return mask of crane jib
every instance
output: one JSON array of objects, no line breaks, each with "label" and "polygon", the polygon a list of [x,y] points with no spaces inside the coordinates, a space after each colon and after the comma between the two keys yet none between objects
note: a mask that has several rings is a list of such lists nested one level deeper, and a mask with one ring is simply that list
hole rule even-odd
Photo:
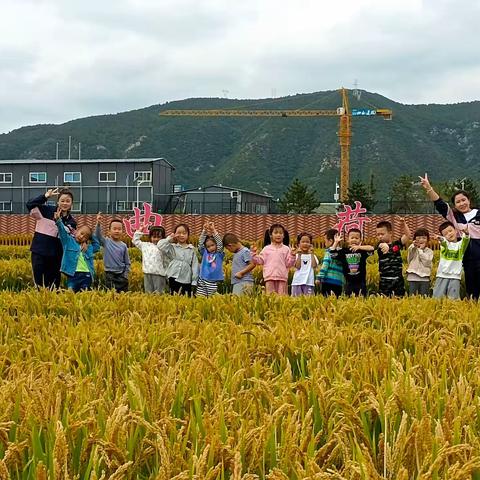
[{"label": "crane jib", "polygon": [[[244,116],[253,117],[298,117],[331,116],[340,116],[345,115],[344,109],[340,108],[336,110],[290,110],[286,111],[278,110],[168,110],[160,112],[159,115],[164,116],[223,116],[240,117]],[[348,116],[392,116],[391,110],[383,109],[373,110],[375,109],[352,109]]]},{"label": "crane jib", "polygon": [[278,110],[168,110],[160,112],[160,115],[169,116],[267,116],[280,117],[329,116],[338,116],[339,114],[337,110],[290,110],[286,111]]}]

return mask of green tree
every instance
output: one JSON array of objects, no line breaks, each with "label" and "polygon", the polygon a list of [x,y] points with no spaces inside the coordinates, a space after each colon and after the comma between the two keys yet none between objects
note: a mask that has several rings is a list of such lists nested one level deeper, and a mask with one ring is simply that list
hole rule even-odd
[{"label": "green tree", "polygon": [[316,196],[316,190],[310,190],[308,186],[304,184],[296,178],[279,201],[279,208],[280,212],[285,213],[307,214],[312,213],[320,204]]},{"label": "green tree", "polygon": [[353,207],[355,201],[360,201],[363,207],[367,209],[368,212],[372,211],[375,206],[377,202],[375,199],[375,189],[373,185],[373,178],[371,180],[370,188],[365,184],[359,180],[352,183],[348,190],[347,195],[347,199],[345,203]]},{"label": "green tree", "polygon": [[425,201],[425,196],[419,185],[418,178],[411,175],[402,175],[392,184],[390,201],[390,209],[391,213],[414,213],[421,212],[431,202]]},{"label": "green tree", "polygon": [[471,202],[472,207],[478,204],[479,198],[479,194],[475,183],[470,177],[466,177],[462,179],[457,179],[450,182],[447,181],[440,185],[439,191],[441,195],[445,200],[449,201],[455,191],[460,190],[464,190],[469,194]]}]

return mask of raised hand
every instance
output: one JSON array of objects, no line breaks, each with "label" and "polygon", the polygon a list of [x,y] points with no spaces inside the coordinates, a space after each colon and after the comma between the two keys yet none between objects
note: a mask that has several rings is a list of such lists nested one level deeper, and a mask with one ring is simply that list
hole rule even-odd
[{"label": "raised hand", "polygon": [[56,211],[54,213],[54,220],[56,221],[60,219],[61,217],[61,215],[62,211],[60,207],[58,207]]},{"label": "raised hand", "polygon": [[424,177],[420,176],[419,177],[421,185],[425,190],[432,188],[428,178],[428,176],[426,172]]},{"label": "raised hand", "polygon": [[389,245],[387,243],[383,242],[379,244],[379,248],[382,252],[384,254],[388,253],[389,249]]},{"label": "raised hand", "polygon": [[47,198],[47,199],[53,196],[57,196],[59,194],[59,190],[58,187],[54,189],[49,189],[45,194],[45,198]]},{"label": "raised hand", "polygon": [[101,212],[98,212],[96,217],[96,221],[98,225],[101,222],[102,216]]}]

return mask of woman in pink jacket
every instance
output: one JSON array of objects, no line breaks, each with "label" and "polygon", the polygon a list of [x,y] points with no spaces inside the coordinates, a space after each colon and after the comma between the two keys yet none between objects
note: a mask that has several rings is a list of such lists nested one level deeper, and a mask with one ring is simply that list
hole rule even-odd
[{"label": "woman in pink jacket", "polygon": [[287,295],[288,291],[287,286],[289,269],[294,266],[296,259],[296,250],[289,247],[283,243],[288,234],[284,227],[279,224],[273,224],[268,231],[271,243],[265,246],[258,255],[257,250],[255,246],[252,247],[252,259],[255,264],[263,265],[263,275],[265,283],[266,293],[276,293],[282,295]]}]

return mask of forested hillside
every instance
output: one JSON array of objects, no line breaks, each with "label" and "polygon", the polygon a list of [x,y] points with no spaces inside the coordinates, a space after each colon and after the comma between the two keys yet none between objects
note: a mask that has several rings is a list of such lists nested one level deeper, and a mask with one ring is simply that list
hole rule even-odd
[{"label": "forested hillside", "polygon": [[[175,166],[175,182],[190,187],[218,183],[264,192],[280,196],[295,177],[314,187],[322,200],[331,200],[336,179],[339,175],[338,119],[334,117],[308,118],[283,118],[161,117],[158,112],[167,109],[247,108],[252,109],[312,109],[337,108],[341,103],[340,94],[334,90],[273,99],[243,100],[204,98],[178,101],[114,115],[104,115],[74,120],[61,125],[40,125],[24,127],[0,136],[0,159],[30,158],[50,159],[55,157],[56,142],[60,142],[60,156],[66,157],[68,136],[72,136],[72,157],[78,156],[77,143],[81,142],[82,158],[109,158],[164,157]],[[480,102],[461,103],[450,105],[402,105],[377,94],[363,92],[360,100],[350,97],[352,108],[368,107],[391,108],[395,114],[391,122],[375,117],[354,117],[351,156],[351,180],[360,179],[367,182],[373,172],[378,195],[387,192],[392,182],[401,175],[429,172],[434,182],[467,176],[479,179],[478,159],[480,152]]]}]

